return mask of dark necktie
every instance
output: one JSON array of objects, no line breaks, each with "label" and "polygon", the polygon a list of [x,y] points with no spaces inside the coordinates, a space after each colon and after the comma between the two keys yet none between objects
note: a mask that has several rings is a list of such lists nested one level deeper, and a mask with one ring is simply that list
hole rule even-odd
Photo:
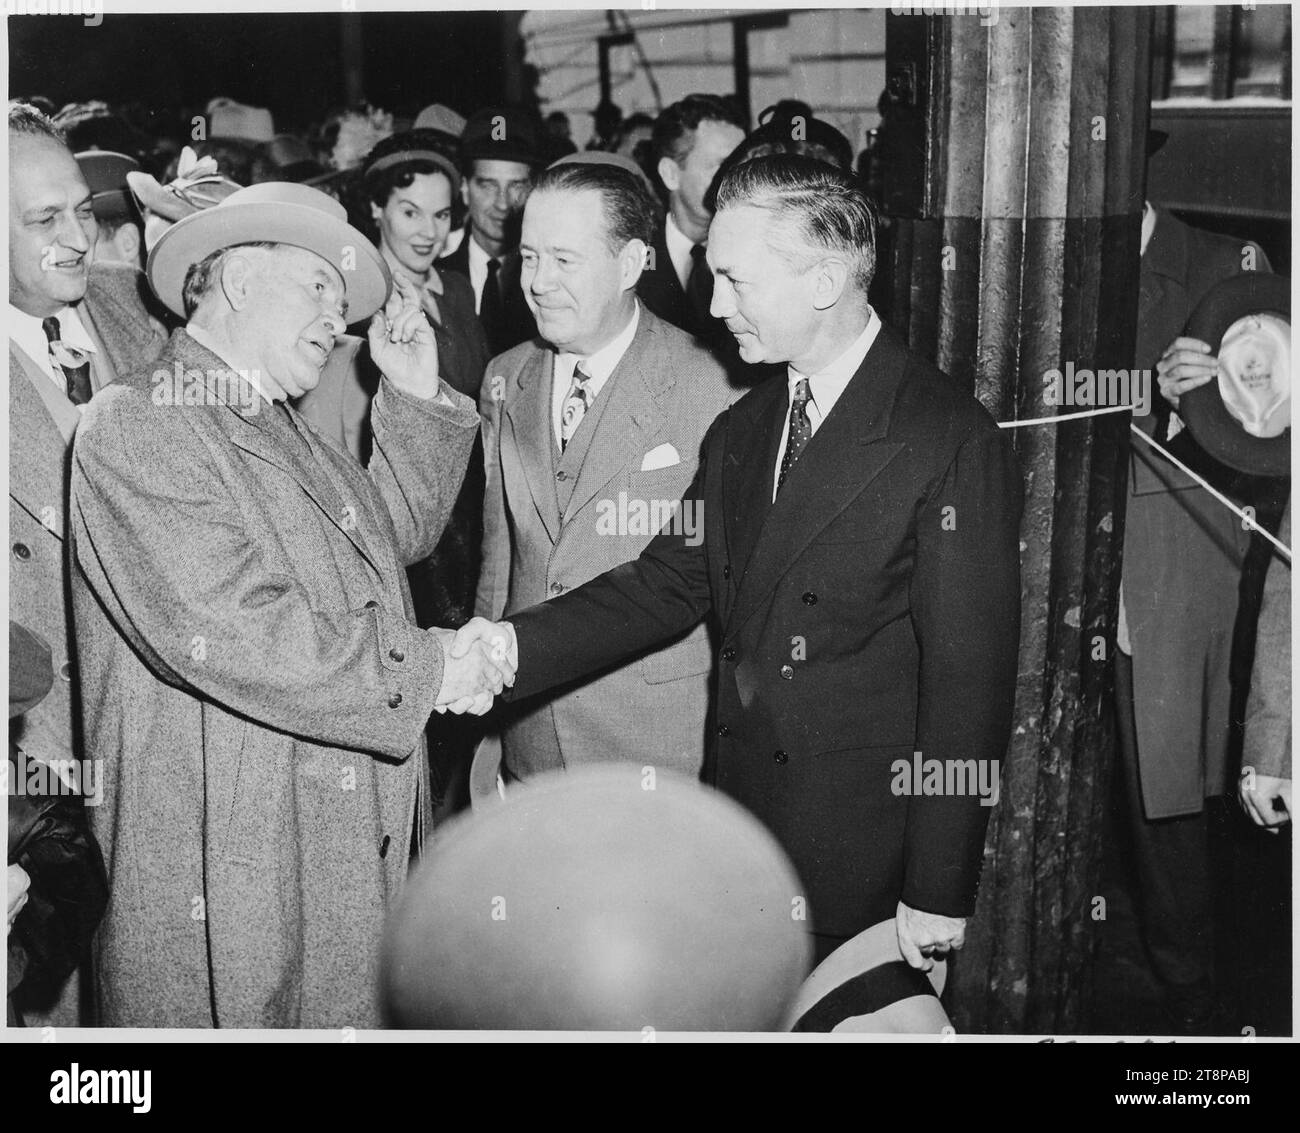
[{"label": "dark necktie", "polygon": [[497,258],[490,258],[487,265],[487,274],[480,301],[480,320],[491,350],[495,354],[506,350],[513,344],[504,341],[506,336],[504,306],[499,278],[500,262]]},{"label": "dark necktie", "polygon": [[713,286],[713,279],[705,258],[706,248],[705,244],[695,244],[691,250],[691,267],[687,279],[686,294],[689,312],[689,326],[684,328],[698,335],[707,332],[710,328],[710,310]]},{"label": "dark necktie", "polygon": [[811,396],[808,378],[801,378],[797,384],[791,405],[786,449],[780,467],[777,488],[778,494],[788,475],[790,470],[806,446],[811,436],[811,427],[806,408]]},{"label": "dark necktie", "polygon": [[76,405],[84,405],[90,401],[93,393],[91,381],[89,359],[85,352],[62,342],[60,322],[55,315],[42,320],[42,327],[48,340],[51,360],[62,372],[65,378],[67,397]]}]

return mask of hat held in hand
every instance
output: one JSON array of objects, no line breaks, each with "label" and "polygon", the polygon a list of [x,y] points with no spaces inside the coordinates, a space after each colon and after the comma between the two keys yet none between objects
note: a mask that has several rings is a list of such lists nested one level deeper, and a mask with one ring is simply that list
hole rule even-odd
[{"label": "hat held in hand", "polygon": [[1219,361],[1217,378],[1181,396],[1179,412],[1198,444],[1214,458],[1240,471],[1255,475],[1284,476],[1290,473],[1290,280],[1265,272],[1247,272],[1220,282],[1201,299],[1187,324],[1186,335],[1207,342]]}]

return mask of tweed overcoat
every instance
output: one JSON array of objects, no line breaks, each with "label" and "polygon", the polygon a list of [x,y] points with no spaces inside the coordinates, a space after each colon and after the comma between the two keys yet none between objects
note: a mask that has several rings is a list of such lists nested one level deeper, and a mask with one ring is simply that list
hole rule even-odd
[{"label": "tweed overcoat", "polygon": [[[293,411],[221,389],[224,364],[180,330],[154,365],[99,393],[85,414],[73,452],[71,526],[76,563],[73,592],[89,744],[105,760],[104,799],[92,818],[109,869],[111,897],[96,950],[104,1024],[145,1026],[366,1027],[381,1021],[374,988],[384,913],[403,883],[427,798],[423,731],[442,679],[441,651],[433,635],[414,626],[403,566],[431,552],[455,498],[479,423],[473,403],[444,384],[450,402],[412,398],[384,380],[372,406],[374,453],[367,469],[329,443]],[[178,371],[186,378],[182,404],[157,392]]]}]

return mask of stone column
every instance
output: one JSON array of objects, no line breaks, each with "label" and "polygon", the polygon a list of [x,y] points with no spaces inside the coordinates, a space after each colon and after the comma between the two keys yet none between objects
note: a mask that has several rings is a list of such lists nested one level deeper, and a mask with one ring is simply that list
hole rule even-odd
[{"label": "stone column", "polygon": [[[986,15],[892,16],[887,23],[887,61],[891,99],[881,151],[887,236],[879,295],[887,317],[917,348],[969,388],[1001,422],[1073,412],[1044,395],[1049,371],[1131,367],[1134,347],[1147,128],[1151,8],[996,8]],[[1013,436],[1025,476],[1026,506],[1022,531],[1022,635],[1014,733],[1003,769],[1001,801],[990,822],[979,907],[965,949],[953,963],[950,1006],[958,1031],[1045,1033],[1076,1031],[1101,923],[1096,919],[1102,824],[1113,748],[1110,701],[1130,417],[1124,413],[1015,429]]]}]

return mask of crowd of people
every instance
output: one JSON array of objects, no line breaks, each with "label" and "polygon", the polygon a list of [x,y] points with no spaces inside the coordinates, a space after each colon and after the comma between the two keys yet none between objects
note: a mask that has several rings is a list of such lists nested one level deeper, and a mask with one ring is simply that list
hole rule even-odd
[{"label": "crowd of people", "polygon": [[[924,976],[962,943],[978,886],[989,807],[980,795],[896,791],[897,759],[998,765],[1010,736],[1019,640],[1021,476],[1010,440],[978,402],[914,352],[872,305],[880,221],[849,139],[798,101],[771,106],[752,129],[729,97],[693,93],[650,118],[601,105],[591,145],[578,149],[566,116],[487,106],[466,117],[437,104],[405,123],[366,107],[302,135],[277,132],[271,111],[214,98],[186,138],[153,137],[106,104],[10,103],[11,761],[65,765],[88,806],[54,811],[9,858],[10,1020],[143,1026],[366,1027],[386,1022],[378,977],[384,920],[434,828],[482,793],[510,795],[540,776],[606,762],[634,763],[710,782],[762,820],[796,868],[818,962],[888,921],[896,1001],[933,993]],[[1125,688],[1139,686],[1141,565],[1126,549]],[[1152,341],[1173,406],[1202,372]]]}]

